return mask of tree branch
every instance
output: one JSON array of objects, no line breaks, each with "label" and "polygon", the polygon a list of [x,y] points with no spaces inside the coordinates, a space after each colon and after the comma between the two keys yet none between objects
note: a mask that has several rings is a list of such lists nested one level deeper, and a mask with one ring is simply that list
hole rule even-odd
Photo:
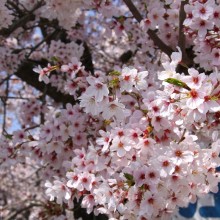
[{"label": "tree branch", "polygon": [[172,48],[171,48],[164,43],[157,35],[153,30],[149,29],[147,32],[150,37],[153,41],[156,46],[162,51],[170,57],[173,52]]},{"label": "tree branch", "polygon": [[135,6],[131,0],[123,0],[124,2],[127,6],[136,20],[140,23],[143,18],[142,16]]},{"label": "tree branch", "polygon": [[[39,75],[33,71],[34,65],[33,63],[29,62],[25,62],[20,66],[18,70],[15,74],[18,77],[23,81],[32,86],[36,89],[43,93],[44,93],[45,89],[45,83],[39,81],[38,79]],[[70,103],[75,104],[76,102],[73,97],[73,96],[59,92],[55,87],[52,87],[49,83],[47,86],[46,96],[47,95],[51,98],[56,102],[66,104],[66,103]]]},{"label": "tree branch", "polygon": [[184,26],[183,23],[186,17],[186,14],[184,8],[185,5],[188,4],[188,0],[184,0],[186,1],[182,1],[180,6],[179,15],[179,32],[178,45],[180,48],[182,52],[182,62],[188,66],[192,65],[191,64],[191,60],[189,60],[189,59],[186,52],[185,41],[185,35],[183,31]]},{"label": "tree branch", "polygon": [[[173,50],[162,41],[153,30],[149,29],[147,32],[147,33],[156,46],[170,57],[173,51]],[[124,2],[127,6],[133,15],[135,19],[139,22],[142,22],[140,21],[144,19],[143,18],[139,11],[138,11],[136,7],[131,0],[123,0]]]},{"label": "tree branch", "polygon": [[184,27],[183,23],[186,17],[186,14],[184,9],[185,3],[186,5],[188,1],[182,1],[180,6],[179,15],[179,32],[178,45],[180,48],[182,52],[182,54],[185,50],[185,36],[183,32],[183,27]]}]

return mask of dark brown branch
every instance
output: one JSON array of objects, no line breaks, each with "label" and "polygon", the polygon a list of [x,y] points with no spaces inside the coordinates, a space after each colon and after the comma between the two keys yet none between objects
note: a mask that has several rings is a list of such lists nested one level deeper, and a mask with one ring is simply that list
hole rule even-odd
[{"label": "dark brown branch", "polygon": [[172,48],[171,48],[164,43],[157,35],[153,30],[149,29],[147,32],[150,37],[153,41],[156,46],[162,51],[170,57],[173,52]]},{"label": "dark brown branch", "polygon": [[186,52],[185,41],[185,35],[183,31],[184,26],[183,23],[186,17],[186,13],[185,12],[184,7],[188,2],[188,0],[184,1],[182,1],[180,6],[179,15],[179,32],[178,45],[180,48],[182,52],[182,60],[183,64],[186,64],[187,66],[191,66],[191,62],[188,57]]},{"label": "dark brown branch", "polygon": [[[89,47],[86,42],[83,42],[84,49],[84,51],[82,57],[81,56],[80,60],[82,63],[84,67],[85,65],[85,70],[89,72],[93,75],[94,73],[94,68],[92,58],[92,54]],[[82,43],[82,42],[80,43],[80,40],[78,40],[75,42],[80,44]]]},{"label": "dark brown branch", "polygon": [[186,129],[184,129],[183,133],[179,141],[178,140],[178,144],[182,142],[185,138]]},{"label": "dark brown branch", "polygon": [[186,14],[184,8],[185,4],[187,4],[187,1],[182,1],[180,6],[179,15],[179,32],[178,45],[183,53],[185,50],[185,36],[183,32],[184,25],[183,24],[184,21],[186,17]]},{"label": "dark brown branch", "polygon": [[123,0],[124,2],[127,6],[136,20],[140,23],[143,18],[142,16],[135,6],[131,0]]},{"label": "dark brown branch", "polygon": [[[24,63],[23,63],[15,74],[18,77],[23,81],[27,83],[28,85],[32,86],[36,89],[43,93],[44,93],[45,90],[45,83],[39,81],[38,79],[39,75],[37,73],[33,72],[33,67],[37,66],[30,62],[26,62]],[[46,96],[47,95],[51,98],[56,102],[66,104],[66,103],[70,103],[75,104],[76,102],[73,97],[73,96],[61,93],[62,92],[57,91],[57,89],[49,84],[47,86]],[[45,64],[46,63],[42,64],[45,65]]]},{"label": "dark brown branch", "polygon": [[[157,35],[154,30],[149,29],[147,32],[147,33],[156,46],[170,57],[173,51],[172,48],[171,48],[164,43]],[[143,18],[139,11],[138,11],[136,7],[131,0],[123,0],[124,2],[127,6],[133,15],[135,19],[139,22],[142,22],[140,21],[144,19]]]}]

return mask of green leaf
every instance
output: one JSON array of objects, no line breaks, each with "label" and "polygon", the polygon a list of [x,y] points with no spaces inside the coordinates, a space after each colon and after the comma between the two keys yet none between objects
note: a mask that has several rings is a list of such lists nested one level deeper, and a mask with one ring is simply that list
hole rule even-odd
[{"label": "green leaf", "polygon": [[210,100],[216,101],[220,99],[220,97],[218,96],[212,96],[211,95]]},{"label": "green leaf", "polygon": [[124,174],[125,178],[128,180],[133,181],[133,176],[131,174],[125,173]]},{"label": "green leaf", "polygon": [[13,135],[8,134],[4,134],[4,136],[8,139],[12,140],[13,136]]},{"label": "green leaf", "polygon": [[177,79],[171,78],[169,78],[164,81],[170,84],[175,85],[179,87],[184,88],[190,91],[191,89],[187,84]]},{"label": "green leaf", "polygon": [[51,61],[56,62],[60,62],[60,59],[57,57],[53,56],[52,58],[51,56]]},{"label": "green leaf", "polygon": [[135,185],[135,182],[132,175],[127,173],[124,173],[124,175],[127,180],[126,182],[128,185],[130,187]]},{"label": "green leaf", "polygon": [[110,74],[107,75],[114,76],[120,76],[122,74],[118,71],[114,70],[108,73]]},{"label": "green leaf", "polygon": [[112,79],[114,80],[109,81],[109,85],[111,88],[115,88],[119,86],[119,79],[117,78]]}]

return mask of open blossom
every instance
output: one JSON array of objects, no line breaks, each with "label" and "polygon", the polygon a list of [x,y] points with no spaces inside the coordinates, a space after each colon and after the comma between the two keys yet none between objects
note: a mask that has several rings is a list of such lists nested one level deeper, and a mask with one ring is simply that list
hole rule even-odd
[{"label": "open blossom", "polygon": [[180,63],[182,59],[182,52],[179,47],[177,47],[178,51],[179,52],[173,52],[171,55],[171,66],[172,64],[176,65]]},{"label": "open blossom", "polygon": [[93,77],[87,77],[87,81],[88,81],[90,85],[87,89],[85,93],[88,95],[93,96],[94,96],[96,101],[99,102],[100,102],[105,98],[103,97],[107,97],[109,93],[109,91],[106,84],[105,84],[98,79]]},{"label": "open blossom", "polygon": [[214,24],[208,20],[204,20],[200,18],[196,18],[192,25],[191,26],[192,29],[197,30],[198,30],[198,34],[200,37],[204,37],[206,35],[207,31],[207,30],[211,30],[213,28]]},{"label": "open blossom", "polygon": [[184,82],[186,82],[189,87],[192,88],[197,89],[201,87],[202,85],[202,84],[206,78],[205,74],[204,73],[200,73],[196,70],[192,68],[189,68],[188,70],[189,76],[184,76]]},{"label": "open blossom", "polygon": [[141,168],[134,171],[134,175],[133,173],[135,183],[137,187],[140,187],[146,183],[148,183],[148,179],[147,181],[146,175],[147,167],[145,166]]},{"label": "open blossom", "polygon": [[80,174],[80,183],[81,189],[79,189],[80,191],[84,189],[87,189],[85,190],[89,191],[91,190],[93,186],[92,184],[95,180],[95,178],[94,174],[92,174],[84,172],[81,176]]},{"label": "open blossom", "polygon": [[150,192],[145,192],[142,200],[140,206],[140,214],[145,216],[149,218],[153,218],[152,217],[157,215],[158,214],[156,210],[158,210],[158,207],[161,207],[161,210],[164,205],[164,204],[160,198],[159,195],[156,195]]},{"label": "open blossom", "polygon": [[74,57],[72,58],[71,59],[71,63],[70,63],[67,65],[62,65],[61,67],[61,71],[64,72],[68,72],[66,73],[70,74],[70,76],[73,80],[75,77],[77,72],[82,68],[81,65],[82,63],[78,61],[78,58]]},{"label": "open blossom", "polygon": [[106,132],[102,130],[99,131],[99,132],[101,136],[102,137],[99,137],[96,141],[96,143],[103,146],[102,150],[103,152],[107,151],[108,147],[109,148],[111,140],[112,140],[110,132]]},{"label": "open blossom", "polygon": [[214,48],[211,53],[212,59],[211,60],[213,65],[219,66],[220,60],[220,49],[218,48]]},{"label": "open blossom", "polygon": [[200,89],[201,90],[192,89],[188,94],[189,97],[186,102],[187,107],[189,107],[191,109],[195,109],[204,102],[204,98],[206,94],[205,93],[204,91]]},{"label": "open blossom", "polygon": [[33,71],[37,73],[39,73],[39,79],[40,83],[42,81],[47,84],[50,82],[49,77],[48,77],[51,71],[54,70],[54,66],[53,68],[49,63],[48,66],[44,68],[42,68],[39,64],[38,67],[34,68]]},{"label": "open blossom", "polygon": [[164,8],[160,8],[159,11],[157,7],[153,7],[149,12],[148,17],[152,24],[152,28],[153,26],[154,28],[158,25],[161,25],[164,21],[164,20],[163,16],[165,12],[165,9]]},{"label": "open blossom", "polygon": [[142,89],[146,89],[146,84],[147,82],[145,78],[148,76],[148,71],[141,71],[143,72],[138,72],[135,77],[134,82],[135,80],[135,86],[138,90]]},{"label": "open blossom", "polygon": [[193,22],[193,15],[192,10],[193,12],[193,7],[190,5],[186,4],[184,7],[184,9],[186,13],[186,19],[185,19],[183,24],[186,26],[190,26]]},{"label": "open blossom", "polygon": [[134,87],[135,82],[135,78],[137,75],[137,70],[134,68],[132,68],[126,67],[122,69],[120,85],[120,90],[123,91],[131,92],[132,90],[133,85]]},{"label": "open blossom", "polygon": [[27,137],[27,134],[22,130],[19,131],[18,129],[18,131],[14,131],[13,134],[13,138],[14,136],[13,141],[15,144],[16,144],[24,142]]},{"label": "open blossom", "polygon": [[87,213],[90,214],[93,210],[94,207],[96,203],[95,202],[94,197],[91,193],[90,195],[87,195],[83,198],[82,203],[82,207],[87,209]]},{"label": "open blossom", "polygon": [[50,200],[52,201],[56,198],[58,204],[62,204],[63,200],[69,200],[71,197],[71,193],[69,189],[67,187],[63,182],[58,180],[54,180],[53,184],[48,181],[46,182],[45,186],[47,187],[46,194],[48,196],[50,196]]},{"label": "open blossom", "polygon": [[95,179],[94,175],[92,174],[87,173],[83,173],[83,174],[78,171],[79,172],[68,172],[67,175],[68,179],[69,177],[69,182],[68,180],[67,185],[68,187],[78,189],[80,191],[84,190],[85,189],[89,191],[90,191],[92,187],[92,183]]},{"label": "open blossom", "polygon": [[110,148],[111,151],[116,151],[118,156],[121,157],[123,157],[126,153],[126,152],[130,151],[131,147],[131,146],[128,140],[125,139],[127,138],[120,138],[117,136],[112,140],[112,144]]},{"label": "open blossom", "polygon": [[51,123],[47,123],[49,124],[44,124],[46,125],[42,126],[42,129],[40,135],[41,138],[47,140],[45,141],[50,141],[52,139],[53,135],[54,128],[52,124]]},{"label": "open blossom", "polygon": [[142,20],[141,19],[140,26],[143,31],[148,31],[149,28],[150,30],[151,26],[151,21],[147,18]]},{"label": "open blossom", "polygon": [[137,69],[136,69],[132,67],[124,67],[122,70],[120,77],[119,75],[120,83],[120,89],[123,93],[123,91],[131,92],[133,88],[134,87],[135,87],[139,90],[141,89],[145,89],[146,87],[146,83],[147,83],[145,78],[148,76],[148,71],[146,71],[138,72]]},{"label": "open blossom", "polygon": [[167,176],[172,174],[175,170],[175,166],[172,160],[169,156],[160,155],[158,158],[158,161],[156,161],[156,165],[157,163],[160,168],[159,170],[161,178],[162,177],[167,177]]},{"label": "open blossom", "polygon": [[79,97],[80,101],[81,99],[80,106],[84,108],[84,111],[87,113],[91,113],[93,115],[97,115],[102,111],[102,107],[103,108],[101,103],[100,102],[98,103],[94,96],[89,95],[85,93]]},{"label": "open blossom", "polygon": [[136,147],[138,149],[140,149],[140,153],[143,155],[147,155],[153,153],[153,145],[154,147],[156,143],[154,139],[150,138],[144,138],[146,139],[141,139]]},{"label": "open blossom", "polygon": [[206,3],[207,4],[202,4],[198,2],[196,2],[195,5],[195,7],[193,11],[192,12],[194,16],[194,17],[198,17],[204,20],[208,20],[210,16],[211,17],[213,13],[213,7]]},{"label": "open blossom", "polygon": [[164,71],[158,72],[158,79],[160,80],[164,80],[168,78],[175,78],[177,74],[176,73],[176,66],[177,64],[175,62],[171,64],[172,63],[167,62],[162,64],[164,65],[163,66],[165,70]]},{"label": "open blossom", "polygon": [[169,122],[166,118],[158,116],[156,116],[152,118],[152,124],[154,127],[156,131],[158,131],[162,129],[166,129],[166,128],[170,127]]},{"label": "open blossom", "polygon": [[51,142],[46,146],[47,150],[48,153],[55,152],[58,154],[62,153],[61,152],[64,147],[64,146],[63,142],[58,141],[54,141],[52,142]]},{"label": "open blossom", "polygon": [[129,111],[126,110],[124,105],[121,103],[117,101],[119,100],[115,100],[113,101],[108,103],[104,106],[102,115],[104,119],[109,119],[113,117],[116,117],[116,119],[121,120],[125,117],[129,115]]}]

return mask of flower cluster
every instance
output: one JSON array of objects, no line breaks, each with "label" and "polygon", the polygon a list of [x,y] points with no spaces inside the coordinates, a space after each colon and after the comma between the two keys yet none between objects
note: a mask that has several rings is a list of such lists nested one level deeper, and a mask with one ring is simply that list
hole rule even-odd
[{"label": "flower cluster", "polygon": [[56,181],[52,184],[46,184],[47,190],[46,192],[52,200],[56,198],[59,203],[63,201],[67,203],[71,202],[73,197],[78,199],[83,195],[82,207],[86,208],[89,214],[94,208],[96,213],[102,213],[106,214],[113,219],[170,219],[170,216],[177,206],[185,207],[190,202],[194,202],[197,196],[202,196],[210,191],[216,192],[219,179],[219,175],[215,173],[215,167],[218,166],[219,142],[214,142],[211,149],[202,150],[195,142],[195,137],[188,135],[182,143],[171,142],[170,145],[165,146],[158,144],[151,138],[144,138],[141,130],[128,129],[124,130],[114,129],[109,136],[103,131],[102,136],[96,141],[100,144],[94,147],[90,146],[87,152],[80,150],[75,151],[75,156],[70,165],[69,170],[66,175],[67,179],[62,181]]},{"label": "flower cluster", "polygon": [[24,101],[20,103],[19,104],[17,107],[17,115],[19,119],[22,126],[24,127],[33,126],[39,123],[36,119],[39,115],[46,112],[46,106],[42,106],[41,102],[38,100],[32,98],[31,100],[31,97],[28,101]]},{"label": "flower cluster", "polygon": [[[193,1],[185,6],[186,18],[184,22],[187,29],[186,33],[192,36],[194,35],[195,45],[195,50],[197,57],[195,60],[197,62],[202,62],[203,67],[209,70],[214,66],[219,67],[219,60],[220,62],[219,53],[220,53],[219,48],[219,32],[220,24],[219,20],[220,16],[220,6],[216,5],[215,1],[199,1],[193,2]],[[204,55],[207,57],[204,59]],[[200,46],[198,47],[198,43]]]},{"label": "flower cluster", "polygon": [[58,19],[60,25],[66,29],[70,29],[75,26],[76,23],[78,18],[81,14],[80,6],[81,7],[83,3],[83,1],[81,0],[73,0],[75,1],[68,0],[64,1],[58,0],[48,0],[50,1],[46,1],[46,5],[41,12],[41,16],[49,19],[52,20],[56,18]]},{"label": "flower cluster", "polygon": [[5,6],[6,2],[6,0],[2,0],[0,3],[0,12],[1,16],[0,20],[1,18],[0,23],[0,28],[6,28],[10,25],[11,25],[14,18],[12,11],[8,9],[9,8]]},{"label": "flower cluster", "polygon": [[51,42],[48,49],[47,56],[44,58],[50,59],[51,57],[55,57],[61,60],[70,61],[72,57],[76,57],[76,58],[80,59],[83,54],[84,49],[82,44],[77,44],[73,41],[70,43],[64,43],[59,40],[57,41],[51,41]]},{"label": "flower cluster", "polygon": [[0,65],[1,71],[5,71],[9,74],[13,74],[18,68],[21,64],[21,63],[24,58],[25,53],[23,52],[22,52],[18,54],[13,53],[14,50],[19,48],[18,45],[18,43],[16,39],[8,39],[4,44],[4,46],[0,46],[0,51],[2,55],[0,59]]},{"label": "flower cluster", "polygon": [[186,47],[189,48],[193,46],[194,52],[196,56],[194,59],[194,61],[207,70],[213,70],[213,66],[220,68],[219,67],[219,19],[220,15],[219,2],[213,1],[192,1],[194,0],[184,3],[180,3],[183,1],[163,1],[165,2],[150,1],[146,8],[147,16],[142,20],[140,24],[140,28],[145,32],[151,29],[152,30],[157,29],[161,38],[173,48],[175,48],[179,33],[177,32],[179,29],[179,15],[181,8],[181,4],[184,4],[184,12],[186,16],[185,20],[183,22],[184,27],[183,28],[182,33],[186,39]]},{"label": "flower cluster", "polygon": [[[125,67],[120,71],[110,72],[108,76],[99,75],[95,77],[87,77],[88,87],[79,98],[81,106],[87,114],[97,116],[105,122],[104,127],[99,130],[99,135],[94,139],[88,139],[90,144],[87,150],[81,149],[74,150],[74,158],[65,165],[67,170],[66,179],[58,179],[51,183],[46,184],[48,194],[51,200],[56,198],[59,203],[66,202],[69,206],[74,197],[78,200],[82,197],[82,207],[86,207],[88,213],[92,212],[106,214],[113,219],[168,219],[177,207],[185,207],[190,202],[194,202],[198,196],[202,196],[211,191],[215,193],[218,189],[219,175],[215,170],[219,163],[220,144],[216,132],[219,128],[219,123],[215,119],[220,110],[219,79],[216,73],[208,75],[200,74],[193,68],[188,70],[189,75],[178,74],[175,70],[182,57],[181,51],[172,54],[170,62],[163,63],[165,70],[158,73],[158,78],[163,80],[164,87],[158,88],[148,88],[144,86],[149,75],[147,71],[140,72],[132,67]],[[212,138],[204,142],[202,132],[208,130],[212,134]],[[133,105],[126,104],[127,100],[133,101]],[[204,149],[200,146],[208,145],[212,141],[209,146]],[[214,125],[206,127],[207,122]],[[48,132],[46,138],[52,139]],[[197,132],[197,136],[191,134]]]}]

